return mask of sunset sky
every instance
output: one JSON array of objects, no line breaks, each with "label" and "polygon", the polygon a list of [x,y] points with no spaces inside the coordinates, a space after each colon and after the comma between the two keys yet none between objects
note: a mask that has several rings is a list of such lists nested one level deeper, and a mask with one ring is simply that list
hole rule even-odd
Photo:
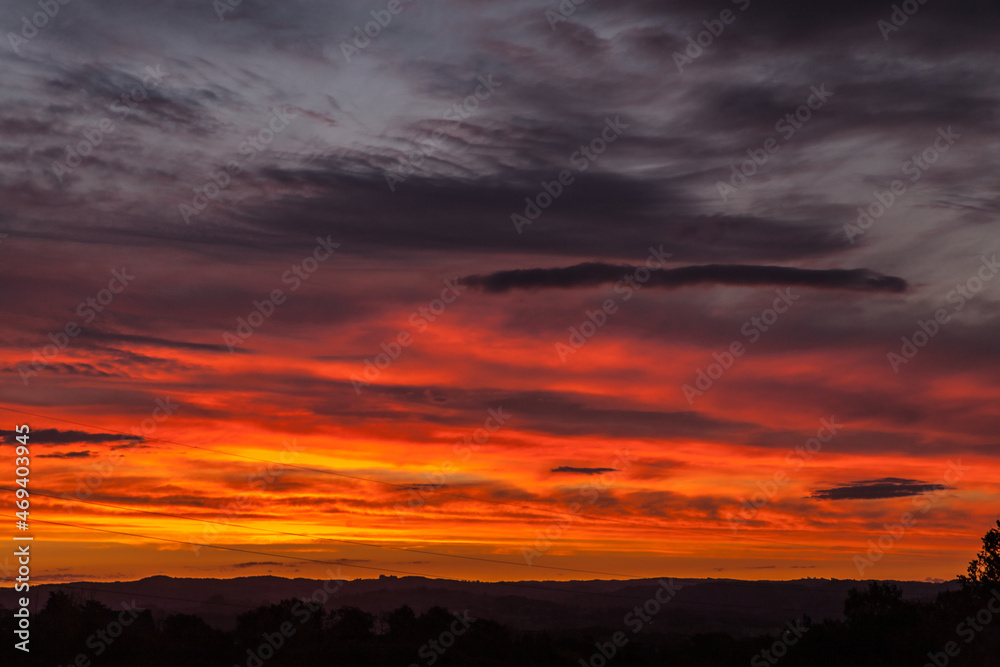
[{"label": "sunset sky", "polygon": [[[950,579],[964,570],[1000,513],[1000,385],[998,381],[1000,74],[995,4],[933,0],[894,17],[893,3],[839,2],[831,13],[791,0],[676,1],[347,2],[72,1],[32,31],[36,3],[20,0],[0,5],[0,408],[0,436],[14,445],[14,425],[31,425],[33,580],[54,581],[265,575],[320,577],[339,563],[348,579],[389,573],[486,580],[658,577]],[[14,447],[3,445],[4,479],[12,486]]]}]

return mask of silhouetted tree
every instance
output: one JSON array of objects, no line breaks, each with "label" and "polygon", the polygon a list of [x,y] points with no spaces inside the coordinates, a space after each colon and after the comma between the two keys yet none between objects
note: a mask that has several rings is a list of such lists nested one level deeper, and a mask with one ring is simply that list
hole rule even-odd
[{"label": "silhouetted tree", "polygon": [[982,538],[983,548],[969,564],[966,575],[959,575],[958,579],[962,584],[965,590],[978,594],[985,593],[988,588],[1000,584],[1000,520],[997,520],[997,528],[990,529]]},{"label": "silhouetted tree", "polygon": [[871,581],[866,592],[851,588],[844,605],[844,614],[852,625],[860,623],[869,623],[874,620],[886,618],[903,606],[902,591],[897,585],[885,582]]},{"label": "silhouetted tree", "polygon": [[232,664],[238,657],[235,653],[232,640],[227,634],[210,626],[200,616],[185,614],[173,614],[164,619],[160,628],[160,644],[163,648],[160,653],[164,659],[164,664],[183,664],[189,667],[211,667],[227,663]]},{"label": "silhouetted tree", "polygon": [[328,642],[331,651],[346,665],[364,664],[368,661],[377,662],[373,659],[379,651],[374,632],[374,619],[372,615],[356,607],[343,607],[329,615],[327,624]]}]

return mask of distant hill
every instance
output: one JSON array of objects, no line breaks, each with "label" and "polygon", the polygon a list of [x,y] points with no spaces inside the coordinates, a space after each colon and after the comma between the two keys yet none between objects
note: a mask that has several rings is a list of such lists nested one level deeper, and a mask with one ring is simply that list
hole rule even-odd
[{"label": "distant hill", "polygon": [[[495,620],[516,629],[565,630],[620,626],[625,615],[651,597],[661,585],[657,579],[625,580],[484,582],[384,576],[377,579],[360,579],[344,583],[326,602],[326,608],[353,606],[368,612],[390,611],[407,604],[419,614],[436,605],[452,610],[468,609],[473,616]],[[685,633],[724,631],[737,637],[772,632],[786,621],[804,614],[816,621],[841,618],[847,590],[866,586],[864,581],[811,579],[788,581],[746,581],[727,579],[675,579],[683,589],[655,616],[650,632]],[[74,595],[97,600],[115,609],[134,599],[139,607],[150,609],[156,619],[176,612],[200,615],[219,629],[233,629],[237,613],[288,598],[308,598],[323,587],[323,580],[262,576],[227,579],[197,579],[156,576],[129,582],[81,582],[33,586],[32,591],[41,607],[52,591],[63,590]],[[958,583],[894,582],[903,590],[905,599],[931,600],[941,591],[958,589]]]}]

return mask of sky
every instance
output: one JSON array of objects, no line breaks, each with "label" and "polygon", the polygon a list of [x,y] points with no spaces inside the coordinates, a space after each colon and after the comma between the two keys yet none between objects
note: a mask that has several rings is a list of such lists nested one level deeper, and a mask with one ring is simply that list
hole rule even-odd
[{"label": "sky", "polygon": [[4,466],[14,471],[15,425],[29,425],[33,577],[42,581],[129,580],[146,576],[227,577],[262,574],[317,577],[338,566],[348,579],[396,573],[484,580],[656,577],[951,579],[963,571],[998,514],[1000,469],[997,233],[1000,75],[995,4],[984,2],[836,3],[831,10],[797,2],[510,1],[282,2],[72,0],[63,5],[11,0],[0,5],[0,428]]}]

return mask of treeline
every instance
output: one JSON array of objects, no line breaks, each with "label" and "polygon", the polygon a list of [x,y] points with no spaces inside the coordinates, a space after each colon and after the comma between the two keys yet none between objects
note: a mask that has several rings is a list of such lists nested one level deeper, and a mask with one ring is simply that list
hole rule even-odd
[{"label": "treeline", "polygon": [[9,609],[0,613],[3,641],[0,664],[46,667],[195,667],[462,666],[648,666],[709,667],[778,665],[820,667],[1000,665],[1000,586],[941,593],[933,602],[904,601],[899,587],[873,581],[865,590],[851,590],[844,604],[845,619],[815,623],[806,618],[793,619],[775,635],[738,639],[725,634],[679,635],[665,631],[630,634],[623,628],[595,628],[585,631],[514,631],[493,621],[435,607],[418,616],[407,605],[388,613],[373,614],[349,607],[331,610],[299,600],[287,600],[239,614],[234,631],[213,628],[197,615],[173,614],[155,623],[150,611],[133,608],[128,602],[115,610],[93,600],[76,599],[62,592],[52,593],[43,610],[31,619],[30,655],[14,649],[15,618]]}]

